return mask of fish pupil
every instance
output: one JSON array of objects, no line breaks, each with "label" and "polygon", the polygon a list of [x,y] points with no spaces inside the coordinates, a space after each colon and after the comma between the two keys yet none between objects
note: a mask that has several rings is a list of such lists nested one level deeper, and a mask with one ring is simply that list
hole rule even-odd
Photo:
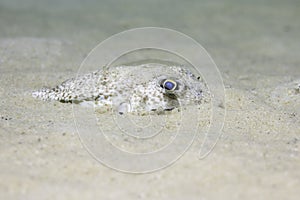
[{"label": "fish pupil", "polygon": [[166,81],[164,85],[165,89],[169,90],[173,90],[175,86],[175,84],[169,81]]}]

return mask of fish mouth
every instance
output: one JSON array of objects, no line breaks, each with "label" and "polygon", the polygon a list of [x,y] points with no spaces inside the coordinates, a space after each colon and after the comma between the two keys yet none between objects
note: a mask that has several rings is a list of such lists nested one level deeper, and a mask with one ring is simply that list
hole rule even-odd
[{"label": "fish mouth", "polygon": [[179,99],[178,98],[176,94],[168,92],[167,91],[164,95],[169,98],[175,100]]}]

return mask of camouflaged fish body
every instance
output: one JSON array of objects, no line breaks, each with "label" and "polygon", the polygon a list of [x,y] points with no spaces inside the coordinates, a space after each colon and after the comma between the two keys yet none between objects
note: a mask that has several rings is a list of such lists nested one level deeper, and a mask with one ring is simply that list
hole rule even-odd
[{"label": "camouflaged fish body", "polygon": [[103,69],[81,76],[67,80],[61,84],[53,88],[43,88],[37,91],[33,92],[33,96],[46,101],[53,100],[82,104],[82,105],[111,106],[116,109],[119,113],[132,112],[139,113],[141,112],[171,110],[177,107],[190,104],[199,104],[203,97],[204,83],[197,77],[187,70],[178,66],[139,65],[136,66],[121,66],[110,69]]}]

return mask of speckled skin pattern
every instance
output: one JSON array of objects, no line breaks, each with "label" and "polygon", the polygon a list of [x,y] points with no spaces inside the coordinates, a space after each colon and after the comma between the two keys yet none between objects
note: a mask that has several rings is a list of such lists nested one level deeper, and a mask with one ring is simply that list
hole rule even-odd
[{"label": "speckled skin pattern", "polygon": [[[121,114],[128,112],[134,113],[149,112],[159,112],[173,109],[182,106],[192,104],[197,104],[201,103],[205,89],[205,85],[199,76],[196,76],[189,71],[182,67],[176,66],[168,66],[152,64],[146,64],[148,65],[122,66],[106,69],[104,68],[97,71],[73,78],[65,81],[59,85],[53,88],[43,88],[32,93],[33,97],[46,101],[55,100],[62,102],[69,102],[84,105],[109,106],[116,110]],[[162,85],[165,80],[171,80],[176,82],[176,88],[172,91],[168,90]]]}]

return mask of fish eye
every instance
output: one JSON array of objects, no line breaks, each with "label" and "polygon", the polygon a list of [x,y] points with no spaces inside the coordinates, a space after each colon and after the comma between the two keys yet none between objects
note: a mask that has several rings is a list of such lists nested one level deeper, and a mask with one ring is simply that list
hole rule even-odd
[{"label": "fish eye", "polygon": [[170,91],[174,91],[177,87],[178,85],[176,81],[169,79],[167,79],[162,82],[162,87],[167,90]]}]

